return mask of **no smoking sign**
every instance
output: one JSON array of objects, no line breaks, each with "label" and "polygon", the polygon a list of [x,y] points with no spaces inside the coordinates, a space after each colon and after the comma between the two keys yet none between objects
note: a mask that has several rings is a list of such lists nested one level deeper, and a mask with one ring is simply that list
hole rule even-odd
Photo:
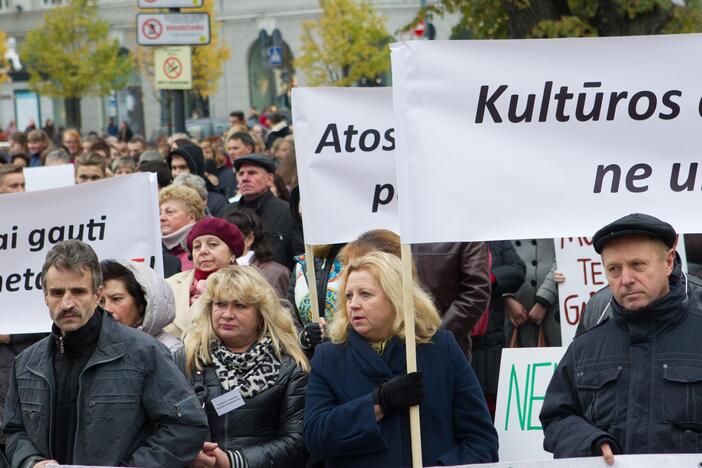
[{"label": "no smoking sign", "polygon": [[154,57],[155,63],[155,87],[158,89],[181,89],[186,90],[192,88],[191,55],[191,48],[188,46],[178,46],[176,47],[163,47],[155,49]]},{"label": "no smoking sign", "polygon": [[163,65],[163,71],[167,78],[174,80],[178,78],[182,75],[183,69],[182,62],[177,58],[179,57],[171,56],[166,58]]}]

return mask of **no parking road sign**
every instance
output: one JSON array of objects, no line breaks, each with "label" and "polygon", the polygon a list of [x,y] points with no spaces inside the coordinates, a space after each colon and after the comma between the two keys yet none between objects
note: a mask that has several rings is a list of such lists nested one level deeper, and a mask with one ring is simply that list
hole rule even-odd
[{"label": "no parking road sign", "polygon": [[206,45],[210,43],[210,30],[209,15],[205,13],[142,13],[137,15],[137,44],[146,46],[153,45],[165,46],[178,45]]},{"label": "no parking road sign", "polygon": [[165,47],[157,48],[154,55],[155,65],[155,85],[156,89],[177,89],[188,90],[192,88],[191,53],[191,48],[188,46],[180,46],[178,47]]}]

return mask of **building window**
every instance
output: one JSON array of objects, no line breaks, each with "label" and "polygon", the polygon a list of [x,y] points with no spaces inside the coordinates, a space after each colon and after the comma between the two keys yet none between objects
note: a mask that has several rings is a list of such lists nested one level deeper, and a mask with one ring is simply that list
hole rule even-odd
[{"label": "building window", "polygon": [[0,12],[4,12],[9,10],[9,9],[13,7],[12,2],[12,0],[0,0]]},{"label": "building window", "polygon": [[61,6],[67,4],[67,0],[43,0],[44,7]]},{"label": "building window", "polygon": [[293,55],[286,41],[281,41],[281,46],[273,51],[269,44],[262,44],[260,38],[249,47],[248,66],[250,101],[251,106],[259,112],[263,112],[274,105],[281,109],[290,109],[290,92],[294,83]]}]

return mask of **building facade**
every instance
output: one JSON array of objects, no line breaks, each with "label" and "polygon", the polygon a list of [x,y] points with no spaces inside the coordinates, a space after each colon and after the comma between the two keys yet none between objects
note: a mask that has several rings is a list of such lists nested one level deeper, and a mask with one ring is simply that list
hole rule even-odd
[{"label": "building facade", "polygon": [[[302,22],[319,18],[321,11],[317,0],[213,0],[220,40],[226,43],[231,51],[216,93],[203,101],[191,95],[187,100],[186,117],[225,117],[233,110],[247,111],[253,107],[260,111],[272,105],[289,108],[289,91],[292,85],[305,85],[304,76],[295,70],[292,61],[301,48]],[[150,137],[167,123],[167,113],[161,104],[163,93],[155,89],[150,79],[136,71],[125,88],[103,97],[87,97],[80,101],[84,135],[91,131],[104,132],[110,117],[117,122],[126,121],[135,132]],[[53,119],[57,127],[65,123],[63,100],[37,95],[29,90],[26,73],[18,71],[13,74],[13,82],[0,86],[0,127],[4,128],[12,120],[16,121],[18,129],[23,129],[31,118],[39,128],[47,119]],[[42,24],[44,14],[52,8],[66,4],[69,0],[0,0],[0,29],[16,42],[18,51],[28,31]],[[136,50],[136,30],[137,0],[99,0],[100,15],[110,21],[110,33],[126,50]],[[413,39],[413,33],[397,33],[413,19],[420,5],[420,0],[373,0],[372,5],[385,18],[387,31],[399,40]],[[448,39],[457,18],[448,16],[434,22],[437,39]],[[278,50],[283,54],[279,57],[275,56]]]}]

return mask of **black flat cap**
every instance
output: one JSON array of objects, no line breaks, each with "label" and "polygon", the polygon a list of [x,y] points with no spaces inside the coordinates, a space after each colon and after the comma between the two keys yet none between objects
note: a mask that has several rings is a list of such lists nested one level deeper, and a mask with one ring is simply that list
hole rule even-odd
[{"label": "black flat cap", "polygon": [[239,171],[242,165],[246,164],[250,164],[264,168],[268,173],[274,173],[276,169],[276,162],[273,158],[259,154],[251,154],[243,157],[236,158],[233,162],[236,171]]},{"label": "black flat cap", "polygon": [[625,216],[607,225],[596,232],[592,239],[593,245],[597,253],[601,254],[606,243],[615,238],[632,235],[649,235],[661,239],[670,249],[674,246],[676,239],[676,233],[673,227],[669,224],[655,217],[646,214],[634,213]]}]

